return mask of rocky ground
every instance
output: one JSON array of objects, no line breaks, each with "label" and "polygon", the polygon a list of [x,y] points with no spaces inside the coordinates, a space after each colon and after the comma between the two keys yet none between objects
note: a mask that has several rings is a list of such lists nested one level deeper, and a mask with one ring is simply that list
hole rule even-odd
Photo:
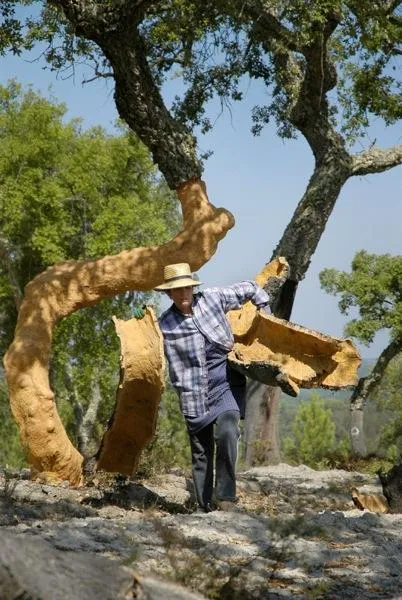
[{"label": "rocky ground", "polygon": [[294,467],[283,465],[255,468],[239,474],[239,512],[215,512],[204,514],[194,512],[190,479],[179,473],[172,473],[151,481],[137,482],[119,478],[96,478],[83,488],[75,489],[30,481],[27,472],[0,471],[0,600],[112,600],[123,599],[172,600],[221,599],[225,600],[300,599],[358,600],[369,599],[402,599],[402,514],[379,514],[355,508],[350,491],[357,487],[362,493],[382,491],[376,477],[338,470],[317,472],[304,466]]}]

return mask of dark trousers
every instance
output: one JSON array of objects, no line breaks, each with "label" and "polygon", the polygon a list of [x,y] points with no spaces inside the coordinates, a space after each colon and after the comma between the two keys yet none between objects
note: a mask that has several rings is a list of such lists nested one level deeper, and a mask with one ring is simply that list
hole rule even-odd
[{"label": "dark trousers", "polygon": [[215,459],[215,474],[216,496],[217,500],[236,501],[236,488],[235,471],[237,456],[238,441],[240,436],[238,411],[226,411],[218,416],[215,422],[205,427],[195,434],[189,433],[192,456],[192,471],[196,497],[200,507],[209,510],[212,505],[212,500],[214,484],[214,457]]}]

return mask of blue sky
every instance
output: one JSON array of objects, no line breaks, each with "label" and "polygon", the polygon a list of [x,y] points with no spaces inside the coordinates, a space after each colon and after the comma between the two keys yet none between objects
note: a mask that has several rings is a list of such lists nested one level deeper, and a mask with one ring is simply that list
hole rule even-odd
[{"label": "blue sky", "polygon": [[[237,224],[220,244],[214,258],[199,271],[200,279],[208,285],[224,285],[253,277],[269,259],[294,211],[312,173],[313,159],[310,149],[302,138],[285,142],[277,137],[273,127],[266,128],[260,137],[252,137],[250,109],[254,104],[263,103],[262,91],[255,86],[248,89],[244,102],[233,106],[230,114],[226,112],[217,118],[213,130],[199,139],[200,151],[212,150],[213,154],[206,164],[203,178],[206,182],[210,201],[217,206],[224,206],[234,214]],[[346,318],[339,313],[336,298],[325,294],[320,288],[318,274],[325,267],[347,270],[356,251],[363,249],[373,253],[400,254],[402,249],[402,167],[397,167],[385,173],[355,178],[344,186],[304,281],[299,285],[291,321],[342,338]],[[4,84],[13,76],[23,84],[31,84],[44,95],[51,95],[68,106],[67,118],[82,117],[84,126],[102,125],[111,132],[117,115],[114,103],[112,82],[104,80],[82,85],[80,75],[64,80],[47,70],[37,61],[32,62],[33,54],[29,61],[12,56],[1,59],[0,83]],[[402,143],[402,131],[400,127],[387,128],[378,120],[371,129],[367,145],[376,137],[379,147]],[[363,357],[373,358],[380,353],[387,341],[386,334],[379,334],[370,348],[359,346]],[[210,109],[212,120],[220,111],[212,103]],[[357,151],[362,151],[366,146],[357,146]]]}]

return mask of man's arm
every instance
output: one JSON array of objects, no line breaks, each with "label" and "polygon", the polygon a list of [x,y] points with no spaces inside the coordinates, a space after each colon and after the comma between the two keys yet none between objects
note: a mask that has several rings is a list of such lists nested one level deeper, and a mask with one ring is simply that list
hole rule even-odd
[{"label": "man's arm", "polygon": [[224,312],[239,308],[248,301],[250,301],[258,308],[269,307],[269,295],[255,282],[250,280],[238,283],[231,286],[219,288],[211,288],[205,291],[206,293],[210,293],[217,296],[223,308]]}]

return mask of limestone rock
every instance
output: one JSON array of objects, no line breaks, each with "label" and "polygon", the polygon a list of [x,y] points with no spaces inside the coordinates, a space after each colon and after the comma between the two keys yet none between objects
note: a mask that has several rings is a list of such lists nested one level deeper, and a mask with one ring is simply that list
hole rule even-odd
[{"label": "limestone rock", "polygon": [[127,600],[133,597],[134,577],[132,572],[103,557],[81,552],[63,552],[55,549],[47,542],[38,538],[34,539],[24,535],[17,535],[3,530],[0,548],[0,599],[5,600],[14,600],[18,598],[28,598],[44,600],[99,600]]},{"label": "limestone rock", "polygon": [[[119,600],[128,587],[130,600],[204,600],[209,597],[230,600],[304,600],[311,598],[354,600],[399,599],[402,586],[402,514],[385,514],[359,510],[353,505],[350,492],[354,487],[361,493],[378,493],[381,489],[378,477],[371,474],[338,470],[317,471],[309,467],[281,465],[258,467],[237,474],[240,513],[218,512],[196,513],[187,505],[188,479],[167,473],[152,482],[152,497],[164,498],[164,502],[143,503],[144,496],[133,492],[134,482],[121,485],[116,483],[107,489],[92,485],[79,488],[42,485],[8,472],[6,481],[0,466],[0,515],[8,515],[0,532],[0,599],[9,600],[3,593],[6,578],[12,578],[15,599],[66,600]],[[150,490],[151,481],[141,480],[143,494]],[[15,542],[14,551],[6,541],[11,534]],[[179,496],[186,502],[178,512]],[[11,476],[16,486],[5,485]]]}]

